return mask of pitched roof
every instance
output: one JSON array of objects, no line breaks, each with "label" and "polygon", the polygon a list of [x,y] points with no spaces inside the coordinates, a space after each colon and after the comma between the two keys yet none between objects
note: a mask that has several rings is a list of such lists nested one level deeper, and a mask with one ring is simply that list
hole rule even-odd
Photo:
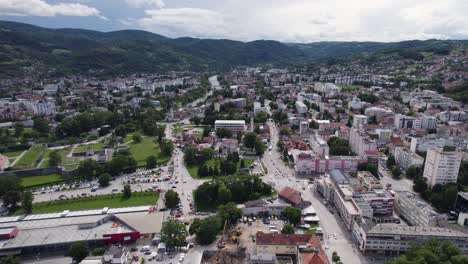
[{"label": "pitched roof", "polygon": [[329,263],[327,257],[322,253],[312,252],[314,253],[307,253],[302,255],[302,264],[327,264]]},{"label": "pitched roof", "polygon": [[301,203],[302,202],[301,193],[289,187],[284,187],[279,194],[280,197],[284,199],[290,203],[294,205],[297,205]]}]

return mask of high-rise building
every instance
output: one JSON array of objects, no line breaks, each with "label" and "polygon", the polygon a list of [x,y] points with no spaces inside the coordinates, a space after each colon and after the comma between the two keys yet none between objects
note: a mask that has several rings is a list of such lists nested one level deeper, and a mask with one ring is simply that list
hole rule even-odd
[{"label": "high-rise building", "polygon": [[458,174],[463,154],[457,151],[445,150],[442,148],[430,148],[427,153],[423,176],[427,179],[429,185],[433,186],[437,184],[445,184],[455,182],[457,181]]},{"label": "high-rise building", "polygon": [[354,115],[353,118],[353,127],[355,128],[359,128],[359,127],[364,125],[367,124],[367,116],[363,115]]}]

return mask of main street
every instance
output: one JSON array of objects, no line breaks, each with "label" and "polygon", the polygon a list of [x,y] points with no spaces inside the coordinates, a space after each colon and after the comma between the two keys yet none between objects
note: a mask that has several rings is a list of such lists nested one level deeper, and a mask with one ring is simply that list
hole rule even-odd
[{"label": "main street", "polygon": [[[303,199],[310,202],[316,211],[317,215],[320,219],[320,225],[324,234],[323,247],[327,248],[326,253],[331,260],[332,251],[336,251],[341,258],[346,263],[368,263],[365,259],[359,252],[353,243],[350,236],[350,232],[345,228],[337,214],[332,214],[328,208],[322,203],[322,199],[316,194],[313,184],[309,184],[306,179],[296,177],[294,171],[288,166],[284,162],[276,146],[279,139],[278,131],[274,123],[270,121],[268,124],[270,126],[271,136],[270,145],[272,146],[272,150],[265,153],[262,160],[268,171],[267,176],[263,177],[264,181],[272,183],[278,192],[283,188],[288,186],[302,192]],[[337,238],[334,238],[335,233]]]}]

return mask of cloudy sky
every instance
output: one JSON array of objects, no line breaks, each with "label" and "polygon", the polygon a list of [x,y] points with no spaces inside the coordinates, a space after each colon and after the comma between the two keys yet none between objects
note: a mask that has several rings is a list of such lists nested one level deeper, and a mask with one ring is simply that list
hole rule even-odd
[{"label": "cloudy sky", "polygon": [[468,39],[468,0],[0,0],[0,20],[10,20],[57,28],[67,27],[93,29],[103,31],[126,29],[141,29],[171,37],[187,36],[205,38],[226,38],[245,41],[260,39],[270,39],[288,42],[339,41],[395,41],[413,39]]}]

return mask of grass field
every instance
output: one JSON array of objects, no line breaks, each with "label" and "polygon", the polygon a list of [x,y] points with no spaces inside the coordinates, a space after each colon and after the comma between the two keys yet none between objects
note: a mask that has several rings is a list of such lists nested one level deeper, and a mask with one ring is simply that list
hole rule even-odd
[{"label": "grass field", "polygon": [[92,146],[93,150],[95,151],[104,149],[104,144],[102,143],[98,143],[94,144],[86,145],[81,145],[75,148],[74,152],[76,153],[79,152],[84,152],[89,148],[87,147]]},{"label": "grass field", "polygon": [[350,90],[359,89],[363,87],[364,86],[358,85],[337,85],[341,88],[345,90]]},{"label": "grass field", "polygon": [[[42,213],[61,212],[65,210],[79,210],[100,209],[106,207],[112,208],[147,205],[155,204],[159,197],[159,193],[155,192],[134,192],[129,199],[122,199],[122,194],[114,194],[91,197],[85,197],[73,199],[53,201],[47,202],[33,203],[33,213]],[[23,213],[19,209],[15,214],[17,215]]]},{"label": "grass field", "polygon": [[[59,149],[58,152],[62,159],[61,160],[61,164],[59,165],[64,165],[68,164],[68,158],[66,157],[69,153],[71,149],[70,148],[67,148],[63,149]],[[42,159],[44,160],[40,165],[39,167],[41,168],[45,168],[49,167],[49,166],[48,162],[49,158],[50,153],[54,150],[48,149],[44,151],[42,155]]]},{"label": "grass field", "polygon": [[[201,178],[203,178],[198,176],[198,166],[187,166],[187,169],[192,178],[198,179]],[[215,159],[211,159],[205,162],[205,164],[209,167],[211,167],[217,164],[217,160]],[[251,164],[255,162],[255,160],[253,159],[244,159],[244,164],[246,168],[250,167]],[[237,165],[238,169],[240,168],[240,161]],[[211,178],[211,176],[207,176],[209,177],[203,177],[206,178]]]},{"label": "grass field", "polygon": [[42,152],[42,146],[40,145],[36,145],[27,151],[23,156],[15,165],[15,167],[22,168],[31,168],[35,167],[36,164],[33,164]]},{"label": "grass field", "polygon": [[22,177],[22,186],[26,188],[31,186],[43,184],[52,183],[63,180],[63,179],[60,175],[56,174],[50,174],[48,175],[30,176],[26,177]]},{"label": "grass field", "polygon": [[151,155],[155,155],[157,158],[157,162],[160,163],[164,163],[168,161],[169,157],[164,157],[160,151],[158,143],[153,142],[155,138],[151,137],[142,137],[142,139],[140,143],[132,143],[134,142],[127,144],[130,146],[131,150],[131,154],[133,158],[137,161],[138,165],[138,166],[142,166],[146,165],[146,158]]},{"label": "grass field", "polygon": [[22,151],[18,151],[10,152],[2,153],[5,155],[9,157],[10,158],[17,157],[23,152],[25,151],[23,149]]}]

